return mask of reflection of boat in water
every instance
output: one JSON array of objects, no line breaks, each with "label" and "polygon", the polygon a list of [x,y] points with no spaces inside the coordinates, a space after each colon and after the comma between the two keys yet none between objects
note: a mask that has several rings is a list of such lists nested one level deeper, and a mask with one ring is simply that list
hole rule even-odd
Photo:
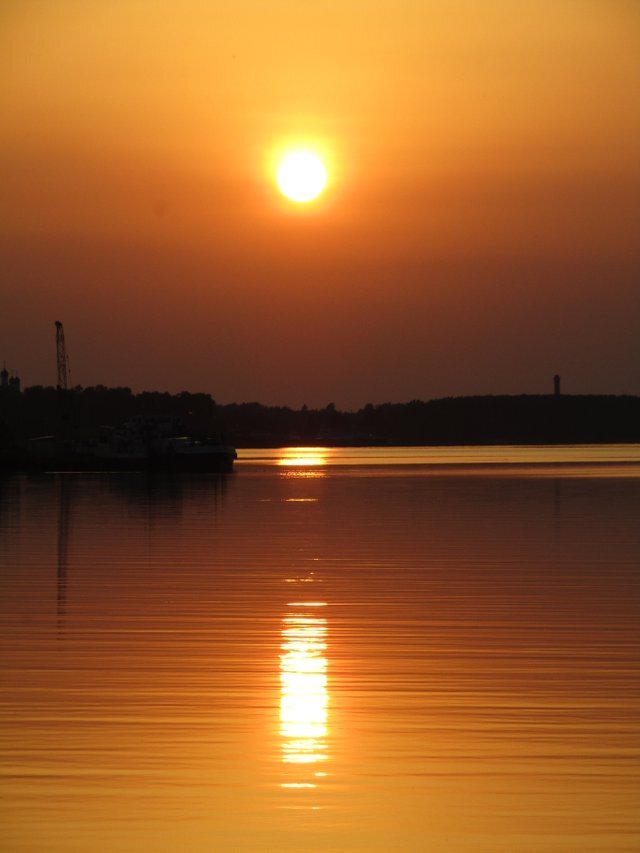
[{"label": "reflection of boat in water", "polygon": [[50,435],[32,440],[19,466],[36,469],[79,470],[164,470],[216,472],[229,472],[237,455],[235,448],[213,438],[183,435],[181,421],[175,418],[157,417],[136,417],[115,428],[102,427],[95,436],[60,440]]}]

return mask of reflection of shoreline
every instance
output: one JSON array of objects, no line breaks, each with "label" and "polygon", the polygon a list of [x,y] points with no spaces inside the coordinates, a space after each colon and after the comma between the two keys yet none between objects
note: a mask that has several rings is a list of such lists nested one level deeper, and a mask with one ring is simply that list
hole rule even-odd
[{"label": "reflection of shoreline", "polygon": [[[151,558],[155,538],[187,516],[215,520],[218,516],[232,477],[216,474],[207,474],[114,473],[88,474],[82,472],[62,473],[29,478],[29,482],[35,483],[54,513],[52,519],[57,534],[52,559],[55,564],[55,612],[59,638],[68,627],[70,615],[81,616],[84,597],[78,594],[76,602],[69,596],[99,576],[99,568],[86,563],[74,564],[70,546],[79,523],[78,514],[82,515],[81,536],[93,526],[97,534],[103,518],[116,512],[127,517],[126,530],[137,529],[136,549],[147,547],[147,558]],[[126,560],[113,564],[111,576],[126,572]],[[115,584],[104,587],[115,590]]]},{"label": "reflection of shoreline", "polygon": [[203,495],[208,499],[212,496],[214,509],[217,509],[218,503],[223,500],[227,489],[234,478],[228,475],[207,473],[200,474],[168,472],[140,472],[136,473],[107,474],[100,475],[110,492],[125,498],[131,504],[153,507],[157,505],[165,513],[169,509],[176,515],[181,515],[184,501]]},{"label": "reflection of shoreline", "polygon": [[[327,618],[315,615],[317,609],[325,606],[325,602],[309,601],[289,603],[293,611],[282,619],[282,637],[280,663],[280,715],[281,759],[284,764],[296,766],[298,771],[281,787],[292,788],[316,788],[314,780],[327,774],[316,771],[316,765],[328,759],[327,748],[328,698],[327,679]],[[308,769],[308,773],[302,772],[304,767]]]}]

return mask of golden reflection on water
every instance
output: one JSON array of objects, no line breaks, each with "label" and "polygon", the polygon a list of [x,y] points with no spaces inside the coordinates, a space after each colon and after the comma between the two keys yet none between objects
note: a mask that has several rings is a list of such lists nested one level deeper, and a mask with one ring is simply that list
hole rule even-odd
[{"label": "golden reflection on water", "polygon": [[469,474],[469,468],[510,476],[520,473],[510,466],[533,466],[537,473],[559,474],[556,465],[567,465],[562,476],[573,476],[578,472],[570,466],[583,466],[591,477],[600,465],[607,476],[637,476],[640,459],[640,444],[620,445],[576,445],[512,446],[495,445],[480,447],[457,446],[399,447],[331,447],[239,448],[237,463],[239,467],[248,464],[274,465],[291,468],[292,476],[325,476],[321,469],[330,466],[426,466],[436,471],[443,466],[448,474]]},{"label": "golden reflection on water", "polygon": [[289,447],[280,449],[277,464],[284,467],[302,467],[306,468],[321,467],[327,465],[327,456],[328,452],[327,448],[319,447]]},{"label": "golden reflection on water", "polygon": [[328,700],[327,671],[327,619],[316,614],[327,605],[325,601],[292,601],[287,605],[294,610],[282,619],[280,667],[280,717],[281,759],[284,764],[297,766],[300,772],[303,767],[313,772],[304,774],[299,772],[282,783],[282,788],[315,788],[317,779],[327,774],[315,771],[315,765],[328,759],[327,746]]}]

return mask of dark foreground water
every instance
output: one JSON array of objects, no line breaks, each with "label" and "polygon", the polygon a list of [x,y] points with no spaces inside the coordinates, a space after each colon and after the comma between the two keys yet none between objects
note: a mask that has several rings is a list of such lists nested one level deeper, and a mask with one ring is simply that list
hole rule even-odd
[{"label": "dark foreground water", "polygon": [[640,448],[394,450],[246,452],[230,477],[151,478],[138,474],[17,476],[0,481],[0,850],[11,853],[202,853],[234,851],[403,851],[608,852],[640,850]]}]

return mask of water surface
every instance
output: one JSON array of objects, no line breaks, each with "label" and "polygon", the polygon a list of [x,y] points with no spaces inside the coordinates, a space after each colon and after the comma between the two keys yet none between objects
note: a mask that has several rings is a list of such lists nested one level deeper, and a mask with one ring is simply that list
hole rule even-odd
[{"label": "water surface", "polygon": [[16,476],[0,481],[1,654],[0,721],[0,849],[33,853],[232,851],[633,851],[639,845],[640,575],[640,453],[628,447],[523,449],[416,448],[244,451],[232,476],[152,477],[142,474]]}]

